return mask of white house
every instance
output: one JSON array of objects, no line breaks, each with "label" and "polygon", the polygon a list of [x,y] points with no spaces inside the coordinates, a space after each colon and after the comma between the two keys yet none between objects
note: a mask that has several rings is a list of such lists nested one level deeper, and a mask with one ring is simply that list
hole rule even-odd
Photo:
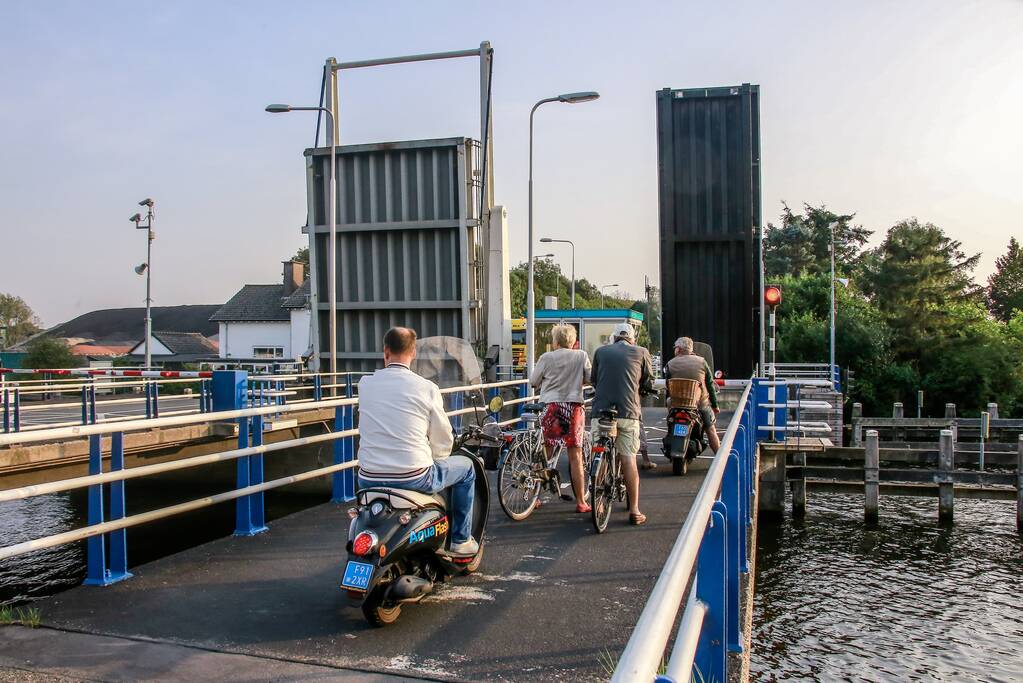
[{"label": "white house", "polygon": [[311,353],[310,338],[309,282],[304,277],[304,265],[298,262],[285,262],[283,284],[246,285],[210,317],[219,324],[219,356],[224,359],[247,360],[267,359],[300,360]]}]

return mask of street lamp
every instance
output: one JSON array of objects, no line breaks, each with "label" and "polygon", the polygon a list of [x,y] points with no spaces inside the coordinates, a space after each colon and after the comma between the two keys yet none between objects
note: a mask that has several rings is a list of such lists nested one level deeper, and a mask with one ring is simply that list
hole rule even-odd
[{"label": "street lamp", "polygon": [[571,301],[570,308],[575,310],[575,253],[574,244],[571,240],[557,239],[553,239],[548,237],[540,238],[540,243],[568,243],[571,247],[571,296],[570,294]]},{"label": "street lamp", "polygon": [[604,291],[606,288],[619,287],[619,284],[615,283],[616,284],[608,284],[600,286],[601,300],[601,308],[603,309],[605,305],[604,300]]},{"label": "street lamp", "polygon": [[139,275],[146,274],[146,294],[145,337],[144,344],[145,352],[144,367],[148,370],[151,366],[151,340],[152,330],[151,307],[152,300],[151,295],[151,253],[152,243],[155,237],[155,233],[152,229],[152,223],[155,216],[154,212],[155,202],[149,197],[137,203],[147,208],[146,222],[144,226],[141,222],[142,218],[141,213],[136,213],[128,219],[134,223],[137,229],[147,229],[147,256],[146,261],[133,269]]},{"label": "street lamp", "polygon": [[[329,328],[329,348],[330,358],[329,365],[331,376],[331,395],[336,395],[337,373],[336,286],[336,270],[335,266],[336,250],[336,137],[331,134],[329,212],[329,240],[327,266],[328,274]],[[293,106],[285,104],[270,104],[264,109],[270,113],[285,113],[293,111],[314,111],[323,112],[329,117],[331,130],[335,130],[334,116],[328,108],[316,106]],[[318,310],[312,314],[318,316]]]},{"label": "street lamp", "polygon": [[527,377],[531,377],[534,365],[535,342],[534,260],[533,255],[534,240],[533,217],[533,123],[535,111],[542,105],[551,102],[559,102],[571,104],[581,103],[596,100],[599,96],[598,92],[587,91],[562,94],[557,96],[541,99],[532,107],[529,118],[529,164],[528,195],[528,247],[527,306],[527,366],[526,371]]}]

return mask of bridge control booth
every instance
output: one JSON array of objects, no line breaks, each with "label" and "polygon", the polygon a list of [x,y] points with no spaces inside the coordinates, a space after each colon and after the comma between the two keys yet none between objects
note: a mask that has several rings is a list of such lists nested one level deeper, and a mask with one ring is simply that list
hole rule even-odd
[{"label": "bridge control booth", "polygon": [[555,325],[563,323],[571,324],[577,329],[579,348],[584,350],[592,357],[596,349],[608,342],[615,326],[623,321],[634,325],[637,334],[644,321],[643,313],[629,309],[569,309],[563,310],[550,309],[535,311],[536,328],[535,337],[537,356],[552,349],[551,330]]}]

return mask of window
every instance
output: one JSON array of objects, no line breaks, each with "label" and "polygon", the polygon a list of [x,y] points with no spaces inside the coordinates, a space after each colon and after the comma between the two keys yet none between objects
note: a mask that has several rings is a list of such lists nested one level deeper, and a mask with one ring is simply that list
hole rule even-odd
[{"label": "window", "polygon": [[280,346],[257,346],[253,348],[253,358],[283,358],[284,354],[284,349]]}]

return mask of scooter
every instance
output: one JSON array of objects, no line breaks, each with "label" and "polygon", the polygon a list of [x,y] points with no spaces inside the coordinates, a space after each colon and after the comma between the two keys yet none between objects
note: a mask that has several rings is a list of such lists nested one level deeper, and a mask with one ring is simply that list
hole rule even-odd
[{"label": "scooter", "polygon": [[663,441],[663,453],[671,462],[673,475],[683,475],[687,473],[689,463],[697,457],[708,445],[702,418],[698,408],[676,407],[669,410],[667,418],[667,432]]},{"label": "scooter", "polygon": [[479,542],[479,549],[473,557],[450,553],[449,502],[444,494],[431,494],[390,487],[363,488],[357,495],[357,505],[348,511],[351,520],[346,549],[349,556],[341,578],[341,586],[353,606],[360,606],[367,621],[374,626],[385,626],[397,620],[404,605],[417,603],[429,594],[437,582],[446,582],[450,577],[475,572],[482,561],[489,506],[489,487],[483,461],[466,447],[469,441],[504,444],[503,438],[494,435],[492,424],[470,425],[457,437],[451,457],[469,457],[472,461],[476,477],[471,533]]}]

